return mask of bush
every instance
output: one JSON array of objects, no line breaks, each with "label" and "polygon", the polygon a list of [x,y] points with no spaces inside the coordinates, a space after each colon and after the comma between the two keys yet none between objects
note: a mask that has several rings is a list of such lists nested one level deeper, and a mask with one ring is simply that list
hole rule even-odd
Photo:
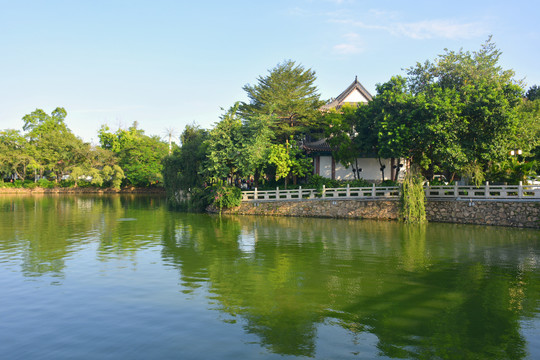
[{"label": "bush", "polygon": [[33,189],[39,186],[38,185],[36,182],[35,182],[31,180],[25,180],[23,183],[23,187],[29,189]]},{"label": "bush", "polygon": [[6,182],[2,181],[0,184],[0,187],[5,188],[13,188],[14,186],[15,185],[11,182]]},{"label": "bush", "polygon": [[398,186],[399,185],[396,181],[390,180],[383,180],[379,186],[384,187]]},{"label": "bush", "polygon": [[340,181],[326,178],[319,175],[311,175],[306,186],[307,188],[311,188],[322,189],[323,185],[328,188],[333,188],[340,187]]},{"label": "bush", "polygon": [[235,207],[240,205],[241,201],[241,189],[234,187],[223,185],[213,185],[210,189],[211,198],[211,202],[220,212],[224,208],[230,208]]},{"label": "bush", "polygon": [[95,185],[91,183],[93,182],[89,181],[83,180],[79,180],[78,183],[78,187],[83,188],[85,188],[98,187]]},{"label": "bush", "polygon": [[73,187],[75,185],[75,181],[71,179],[67,180],[61,180],[59,184],[60,186],[60,187],[64,188]]},{"label": "bush", "polygon": [[355,180],[348,182],[350,187],[371,187],[373,184],[363,179],[358,179],[356,180]]},{"label": "bush", "polygon": [[39,179],[37,182],[38,186],[42,188],[53,188],[55,187],[55,183],[50,181],[46,179]]}]

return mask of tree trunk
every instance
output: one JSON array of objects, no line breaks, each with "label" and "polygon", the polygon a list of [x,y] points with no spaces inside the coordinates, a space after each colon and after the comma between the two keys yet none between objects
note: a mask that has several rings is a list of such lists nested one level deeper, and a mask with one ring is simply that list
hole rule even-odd
[{"label": "tree trunk", "polygon": [[382,182],[384,182],[385,178],[384,169],[385,171],[385,166],[386,165],[382,164],[381,158],[379,156],[378,161],[380,165],[380,169],[382,177]]}]

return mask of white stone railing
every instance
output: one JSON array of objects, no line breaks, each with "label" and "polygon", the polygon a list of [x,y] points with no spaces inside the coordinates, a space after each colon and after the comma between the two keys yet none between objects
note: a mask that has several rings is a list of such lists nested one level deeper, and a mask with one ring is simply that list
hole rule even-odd
[{"label": "white stone railing", "polygon": [[460,186],[456,185],[436,186],[430,186],[429,183],[425,187],[425,192],[427,198],[480,199],[529,199],[540,200],[540,185],[522,185],[521,183],[518,185],[491,185],[487,182],[485,186]]},{"label": "white stone railing", "polygon": [[[242,191],[242,201],[268,201],[318,199],[395,199],[399,198],[399,187],[395,186],[385,187],[377,187],[374,185],[370,187],[361,187],[327,188],[323,186],[320,192],[315,189],[304,189],[300,188],[291,190],[282,190],[278,188],[274,190],[254,190]],[[473,186],[448,185],[438,186],[430,186],[429,183],[424,186],[427,199],[490,199],[494,200],[501,199],[530,200],[540,201],[540,185],[491,185],[488,183],[484,186],[477,187]]]},{"label": "white stone railing", "polygon": [[291,200],[313,199],[317,198],[322,199],[343,199],[392,198],[399,198],[399,187],[392,186],[390,187],[377,187],[374,185],[371,187],[358,187],[332,188],[326,188],[324,184],[320,192],[315,189],[302,189],[302,188],[290,190],[282,190],[276,187],[276,190],[266,190],[262,191],[257,189],[246,191],[242,191],[242,201],[268,201]]}]

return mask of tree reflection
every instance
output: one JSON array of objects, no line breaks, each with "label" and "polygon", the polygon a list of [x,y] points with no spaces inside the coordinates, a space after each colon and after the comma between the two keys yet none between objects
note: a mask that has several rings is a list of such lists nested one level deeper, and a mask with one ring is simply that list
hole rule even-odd
[{"label": "tree reflection", "polygon": [[443,224],[417,226],[388,222],[299,218],[225,217],[167,212],[160,199],[149,197],[102,196],[65,196],[0,197],[0,262],[20,262],[25,276],[63,275],[66,265],[75,252],[90,247],[100,261],[121,258],[136,259],[139,252],[149,247],[160,248],[164,267],[177,267],[183,296],[194,298],[199,293],[208,296],[208,305],[226,322],[242,326],[245,333],[257,335],[260,345],[277,354],[317,358],[322,326],[339,326],[358,340],[365,333],[376,335],[379,354],[394,358],[427,359],[521,359],[527,357],[527,344],[521,328],[524,318],[538,318],[540,299],[540,241],[537,231]]},{"label": "tree reflection", "polygon": [[30,196],[1,196],[0,201],[0,227],[2,236],[0,240],[0,253],[13,258],[20,257],[23,274],[30,277],[45,275],[62,276],[66,265],[66,260],[76,252],[93,242],[99,241],[98,258],[105,259],[112,254],[134,253],[154,240],[161,231],[161,219],[166,211],[160,198],[129,195],[125,196],[65,195],[48,195],[40,194]]},{"label": "tree reflection", "polygon": [[[203,285],[207,287],[216,309],[229,316],[228,322],[242,322],[246,332],[258,335],[261,344],[273,352],[286,355],[316,356],[317,327],[326,320],[336,322],[352,333],[367,331],[377,336],[379,350],[382,355],[394,358],[430,359],[505,358],[520,359],[526,357],[526,341],[520,333],[520,321],[524,316],[536,314],[540,296],[537,263],[526,267],[530,246],[537,247],[538,240],[534,232],[440,224],[416,227],[396,223],[309,219],[232,217],[198,217],[193,215],[168,219],[163,238],[163,259],[177,265],[181,271],[183,285],[191,292]],[[244,243],[246,238],[252,239],[248,252]]]}]

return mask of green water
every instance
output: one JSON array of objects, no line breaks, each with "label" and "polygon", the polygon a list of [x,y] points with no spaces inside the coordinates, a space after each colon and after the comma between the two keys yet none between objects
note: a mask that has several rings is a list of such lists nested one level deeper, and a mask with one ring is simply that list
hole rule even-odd
[{"label": "green water", "polygon": [[540,359],[540,231],[534,230],[437,224],[418,227],[389,222],[257,217],[225,217],[169,212],[161,198],[138,196],[0,196],[0,359],[377,359],[384,358],[423,359]]}]

